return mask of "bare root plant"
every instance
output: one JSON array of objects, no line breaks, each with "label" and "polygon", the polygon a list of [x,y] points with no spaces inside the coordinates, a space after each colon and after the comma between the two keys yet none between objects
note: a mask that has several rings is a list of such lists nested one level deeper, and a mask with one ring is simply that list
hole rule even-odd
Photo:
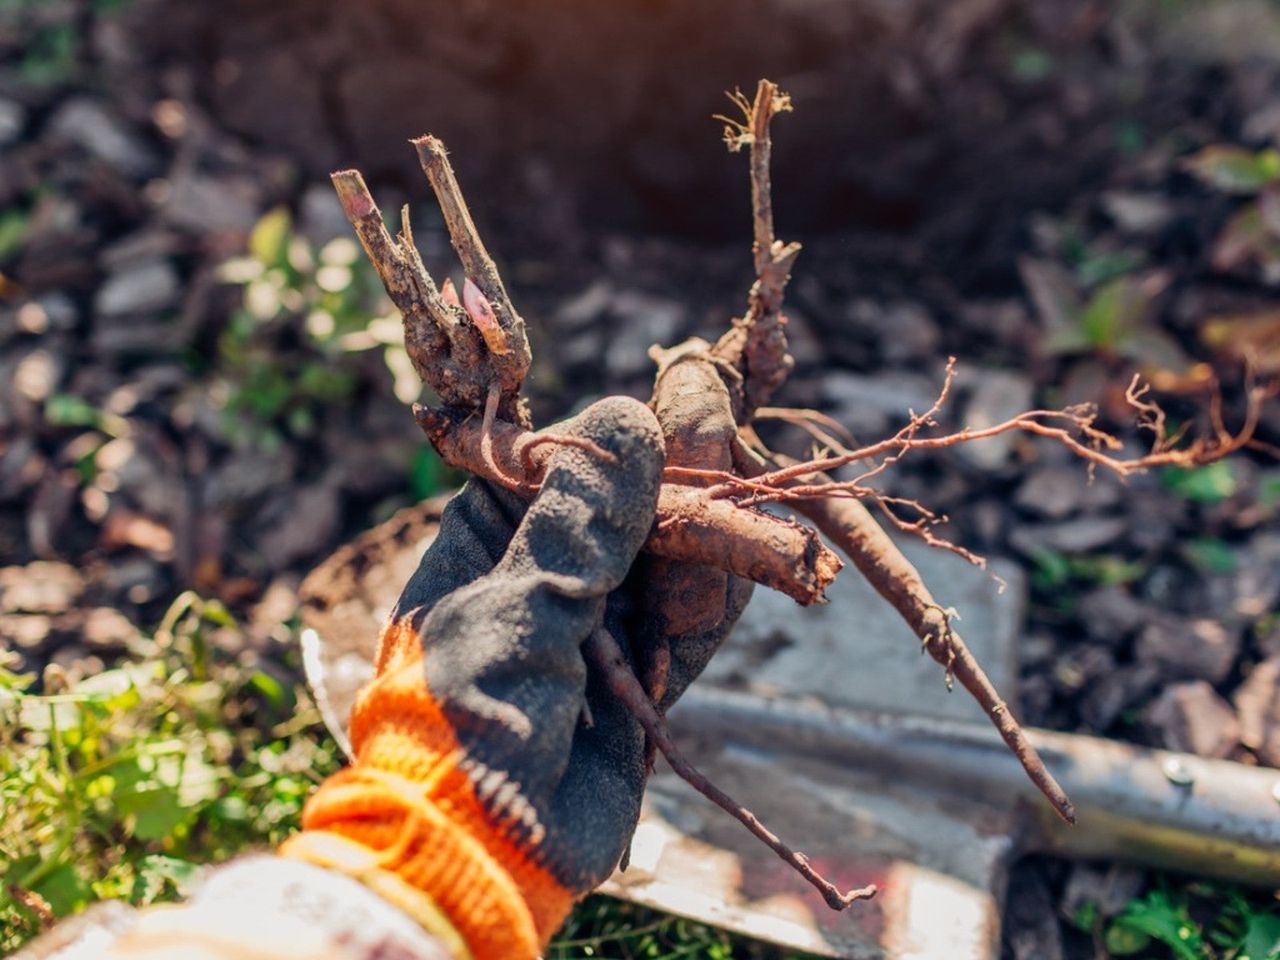
[{"label": "bare root plant", "polygon": [[[820,412],[767,406],[794,366],[787,341],[782,299],[800,246],[774,237],[770,182],[771,120],[791,104],[772,82],[761,80],[752,101],[739,92],[731,97],[743,116],[723,118],[728,147],[749,151],[756,279],[749,292],[746,310],[714,344],[695,338],[671,348],[651,347],[657,370],[651,403],[665,436],[667,462],[655,523],[644,548],[651,556],[653,612],[661,628],[651,650],[639,651],[634,671],[610,635],[597,630],[583,650],[679,776],[740,821],[819,890],[834,910],[875,894],[874,887],[843,893],[685,759],[672,739],[662,711],[670,656],[664,639],[721,618],[727,579],[736,575],[781,591],[803,604],[819,603],[843,564],[822,537],[838,548],[905,620],[930,655],[978,701],[1027,773],[1062,818],[1074,823],[1073,807],[953,625],[953,615],[931,592],[869,507],[889,525],[982,566],[983,559],[934,532],[943,519],[922,503],[887,496],[870,483],[905,456],[1020,431],[1061,444],[1088,464],[1125,477],[1156,466],[1206,464],[1258,443],[1254,436],[1262,404],[1275,388],[1249,382],[1245,422],[1237,431],[1227,429],[1216,389],[1207,405],[1208,432],[1193,441],[1168,432],[1165,414],[1136,378],[1126,393],[1138,426],[1154,437],[1149,453],[1126,459],[1121,441],[1099,427],[1093,406],[1028,411],[991,427],[940,433],[938,417],[952,393],[956,361],[950,358],[936,401],[887,439],[858,447],[842,425]],[[549,454],[557,444],[594,445],[550,432],[535,432],[520,392],[532,358],[524,325],[476,231],[442,142],[428,135],[413,141],[467,276],[461,298],[449,281],[437,288],[415,248],[406,206],[399,235],[392,237],[359,171],[339,171],[332,178],[345,210],[404,322],[406,347],[418,373],[442,401],[438,407],[415,406],[415,417],[444,462],[531,498],[538,491]],[[766,448],[752,426],[756,419],[778,419],[806,430],[822,452],[799,463]],[[811,527],[762,512],[761,504],[784,502],[813,523]],[[837,481],[831,472],[861,463],[857,477]]]}]

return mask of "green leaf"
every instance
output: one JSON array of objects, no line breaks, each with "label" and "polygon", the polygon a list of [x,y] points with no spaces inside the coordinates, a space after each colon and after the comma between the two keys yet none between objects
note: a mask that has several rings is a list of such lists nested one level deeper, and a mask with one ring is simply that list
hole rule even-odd
[{"label": "green leaf", "polygon": [[1011,59],[1011,68],[1013,76],[1018,81],[1028,83],[1040,81],[1048,77],[1053,72],[1054,62],[1052,56],[1044,50],[1029,47],[1017,51]]},{"label": "green leaf", "polygon": [[1197,569],[1206,573],[1228,574],[1234,572],[1237,566],[1236,554],[1229,544],[1221,540],[1212,538],[1196,538],[1185,543],[1181,549]]},{"label": "green leaf", "polygon": [[1107,282],[1134,272],[1141,265],[1141,257],[1130,250],[1111,253],[1088,254],[1076,269],[1081,283],[1088,287]]},{"label": "green leaf", "polygon": [[77,873],[72,864],[64,863],[54,868],[33,886],[33,891],[46,900],[57,916],[65,916],[83,907],[88,901],[91,892],[89,884]]},{"label": "green leaf", "polygon": [[248,685],[262,695],[271,706],[277,709],[281,709],[292,705],[290,696],[283,686],[273,677],[269,674],[259,670],[250,677]]},{"label": "green leaf", "polygon": [[1226,193],[1250,196],[1257,194],[1269,183],[1280,179],[1280,153],[1273,149],[1255,152],[1240,147],[1216,145],[1206,148],[1184,161],[1185,169],[1209,186]]},{"label": "green leaf", "polygon": [[440,493],[443,487],[444,471],[442,462],[434,450],[421,446],[416,453],[412,463],[410,477],[410,488],[416,500],[421,501]]},{"label": "green leaf", "polygon": [[1249,913],[1248,926],[1240,951],[1234,960],[1277,960],[1280,956],[1280,915],[1272,912]]},{"label": "green leaf", "polygon": [[1168,467],[1161,472],[1161,481],[1167,490],[1192,502],[1208,504],[1220,503],[1236,494],[1237,484],[1231,465],[1223,460],[1215,463],[1192,468]]},{"label": "green leaf", "polygon": [[117,812],[123,817],[133,817],[132,834],[140,840],[162,840],[170,836],[177,828],[188,820],[189,812],[182,806],[177,787],[153,781],[148,781],[125,791],[117,791],[114,798]]},{"label": "green leaf", "polygon": [[1106,283],[1096,291],[1086,304],[1081,317],[1081,325],[1086,339],[1094,347],[1113,348],[1139,323],[1149,306],[1149,302],[1139,285],[1127,277],[1119,277]]},{"label": "green leaf", "polygon": [[1151,937],[1147,934],[1123,924],[1113,923],[1106,930],[1104,937],[1104,943],[1109,954],[1115,956],[1130,956],[1146,949],[1152,941]]},{"label": "green leaf", "polygon": [[249,237],[248,248],[251,255],[266,267],[275,267],[284,265],[287,261],[288,245],[290,237],[291,217],[287,208],[281,206],[273,209],[264,215],[254,226]]},{"label": "green leaf", "polygon": [[200,871],[199,865],[183,859],[161,855],[147,855],[139,861],[131,901],[134,905],[145,905],[158,901],[170,888],[179,896],[184,896],[192,886]]},{"label": "green leaf", "polygon": [[340,402],[346,400],[355,389],[355,378],[350,372],[327,363],[316,362],[307,364],[302,370],[298,378],[297,385],[300,392],[320,402]]},{"label": "green leaf", "polygon": [[241,823],[246,822],[250,819],[248,806],[243,797],[232,795],[216,801],[212,808],[213,815],[216,819],[230,823]]},{"label": "green leaf", "polygon": [[239,626],[233,614],[220,601],[214,600],[204,601],[201,607],[200,615],[202,619],[215,625],[233,629]]},{"label": "green leaf", "polygon": [[1230,218],[1215,242],[1212,258],[1213,268],[1221,272],[1233,272],[1253,264],[1259,268],[1264,282],[1271,284],[1279,282],[1275,277],[1280,268],[1280,238],[1273,233],[1265,222],[1260,203],[1249,203],[1241,208]]},{"label": "green leaf", "polygon": [[25,53],[20,66],[20,75],[22,80],[33,86],[54,86],[65,82],[70,79],[75,70],[78,30],[70,24],[62,23],[48,25],[34,31],[25,43]]},{"label": "green leaf", "polygon": [[102,419],[100,411],[91,404],[81,398],[67,394],[56,394],[49,397],[44,406],[45,420],[53,426],[66,427],[78,427],[99,428]]},{"label": "green leaf", "polygon": [[1094,583],[1103,586],[1119,586],[1134,582],[1142,577],[1147,570],[1141,562],[1127,561],[1120,557],[1109,554],[1072,557],[1068,559],[1068,570],[1074,578]]},{"label": "green leaf", "polygon": [[1200,929],[1192,919],[1185,905],[1174,901],[1164,890],[1151,890],[1144,899],[1130,902],[1125,911],[1113,921],[1113,925],[1131,933],[1143,934],[1167,946],[1179,960],[1204,960],[1209,954]]},{"label": "green leaf", "polygon": [[0,213],[0,261],[3,261],[22,248],[28,235],[30,227],[30,219],[27,213],[16,210],[10,210]]},{"label": "green leaf", "polygon": [[132,834],[140,840],[162,840],[168,838],[181,826],[189,822],[204,805],[217,796],[219,784],[216,770],[204,762],[196,748],[186,753],[174,753],[175,749],[183,749],[181,741],[151,742],[135,761],[122,763],[114,772],[116,781],[113,799],[116,811],[122,818],[132,818]]},{"label": "green leaf", "polygon": [[1078,929],[1084,932],[1092,931],[1097,922],[1099,911],[1096,903],[1090,899],[1081,903],[1070,919],[1071,923]]},{"label": "green leaf", "polygon": [[1279,475],[1265,476],[1260,480],[1258,488],[1258,498],[1260,503],[1268,508],[1280,504],[1280,474]]},{"label": "green leaf", "polygon": [[1033,550],[1031,558],[1035,564],[1033,577],[1038,587],[1052,589],[1065,585],[1071,578],[1072,570],[1069,559],[1063,553],[1044,547],[1038,547]]}]

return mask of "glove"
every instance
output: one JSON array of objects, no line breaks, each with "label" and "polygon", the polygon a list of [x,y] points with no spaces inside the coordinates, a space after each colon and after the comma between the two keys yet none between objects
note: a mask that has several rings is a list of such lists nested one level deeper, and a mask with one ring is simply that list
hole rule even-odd
[{"label": "glove", "polygon": [[[363,882],[356,884],[305,864],[249,857],[215,869],[208,884],[186,905],[104,920],[100,913],[78,935],[73,923],[41,942],[57,956],[97,956],[113,940],[112,957],[370,958],[377,956],[532,959],[562,921],[574,898],[606,879],[635,830],[646,771],[643,732],[581,653],[582,642],[601,622],[642,665],[654,648],[667,652],[660,706],[672,703],[727,635],[749,594],[749,583],[708,574],[699,587],[698,569],[673,577],[652,559],[631,563],[651,527],[663,462],[663,441],[652,413],[634,401],[615,398],[593,406],[565,429],[613,453],[613,463],[578,448],[562,447],[551,459],[542,489],[532,507],[505,491],[474,480],[448,505],[437,538],[403,593],[380,642],[376,678],[360,697],[350,724],[356,763],[324,784],[306,807],[303,831],[280,850],[285,857],[339,870]],[[402,914],[417,920],[428,936],[416,939]]]},{"label": "glove", "polygon": [[616,457],[612,463],[587,450],[562,445],[550,459],[543,486],[531,506],[505,491],[474,480],[446,507],[437,538],[406,588],[381,638],[375,678],[356,701],[350,729],[355,762],[321,786],[303,811],[304,832],[283,846],[281,853],[346,870],[402,906],[431,930],[479,960],[533,958],[562,922],[576,897],[600,884],[617,864],[638,819],[645,776],[644,737],[637,723],[582,659],[581,643],[603,623],[618,638],[637,636],[639,584],[623,584],[653,521],[663,464],[662,436],[652,412],[636,401],[614,397],[594,405],[559,431],[589,439]]}]

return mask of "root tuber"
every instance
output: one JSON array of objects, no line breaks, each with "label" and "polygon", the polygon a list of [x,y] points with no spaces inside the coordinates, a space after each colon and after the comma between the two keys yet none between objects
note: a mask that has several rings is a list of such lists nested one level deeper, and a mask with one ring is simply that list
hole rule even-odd
[{"label": "root tuber", "polygon": [[[779,590],[804,604],[820,601],[842,562],[812,528],[759,511],[758,504],[784,501],[811,520],[909,624],[926,649],[982,706],[1028,774],[1064,819],[1073,821],[1073,806],[1024,737],[1017,722],[951,623],[951,618],[863,502],[877,502],[891,523],[977,563],[981,559],[930,532],[939,519],[922,504],[893,500],[867,483],[906,454],[1017,431],[1053,439],[1094,466],[1125,475],[1159,465],[1205,463],[1251,445],[1264,390],[1250,383],[1247,422],[1234,434],[1224,427],[1219,404],[1210,399],[1210,436],[1186,446],[1167,437],[1163,414],[1136,380],[1127,395],[1141,426],[1156,438],[1150,454],[1127,461],[1115,454],[1121,443],[1098,428],[1091,408],[1029,411],[987,429],[929,435],[951,388],[954,359],[936,402],[890,438],[858,448],[842,426],[820,413],[767,406],[792,369],[782,301],[800,246],[775,238],[769,176],[771,119],[791,105],[774,84],[761,80],[753,100],[733,95],[742,117],[724,119],[726,140],[733,149],[749,147],[755,277],[744,313],[714,345],[698,340],[650,352],[659,365],[652,402],[669,454],[655,522],[644,547],[654,557],[652,649],[634,652],[639,678],[609,634],[598,629],[583,649],[679,776],[738,819],[816,887],[835,910],[874,893],[873,889],[841,893],[748,812],[708,781],[677,751],[661,713],[671,655],[664,638],[707,627],[724,609],[725,585],[736,575]],[[430,136],[413,141],[467,275],[461,298],[451,284],[438,290],[415,248],[406,214],[399,236],[392,238],[359,172],[343,170],[332,177],[344,207],[392,300],[404,315],[406,347],[419,375],[441,397],[441,408],[414,407],[417,421],[445,462],[531,498],[539,490],[549,452],[555,444],[577,444],[597,456],[611,456],[593,444],[547,431],[535,433],[520,391],[531,360],[524,325],[478,235],[441,142]],[[769,417],[800,425],[824,450],[802,464],[768,453],[752,431],[753,419]],[[834,480],[825,473],[860,461],[866,467],[854,480]],[[908,521],[894,511],[905,506],[921,519]]]},{"label": "root tuber", "polygon": [[[822,601],[825,590],[844,564],[809,528],[724,500],[712,500],[699,488],[665,483],[660,493],[657,520],[644,549],[661,557],[711,566],[779,590],[804,605]],[[539,487],[550,445],[570,441],[554,434],[535,434],[496,419],[487,435],[479,418],[418,406],[414,416],[443,459],[450,465],[485,478],[531,498]]]}]

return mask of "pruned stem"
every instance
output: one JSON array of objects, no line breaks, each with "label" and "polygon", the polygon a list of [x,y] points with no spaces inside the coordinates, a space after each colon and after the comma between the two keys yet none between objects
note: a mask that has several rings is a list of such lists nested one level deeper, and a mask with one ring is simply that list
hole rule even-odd
[{"label": "pruned stem", "polygon": [[844,910],[853,903],[874,896],[878,889],[873,885],[843,893],[813,868],[805,854],[793,850],[763,824],[753,813],[716,786],[685,758],[674,742],[664,718],[660,715],[626,660],[616,639],[601,626],[593,632],[584,646],[584,655],[601,672],[610,690],[630,711],[676,773],[696,790],[735,818],[822,893],[825,901],[834,910]]},{"label": "pruned stem", "polygon": [[495,265],[480,238],[443,144],[437,137],[426,135],[412,141],[422,167],[436,195],[452,242],[467,275],[478,287],[491,306],[506,340],[506,350],[495,350],[494,364],[504,398],[513,398],[518,394],[531,362],[531,354],[524,322],[511,301]]},{"label": "pruned stem", "polygon": [[[393,238],[360,172],[348,169],[330,175],[345,212],[394,305],[402,312],[406,350],[420,378],[449,406],[478,410],[484,408],[491,384],[500,387],[499,415],[526,426],[530,423],[519,401],[519,392],[531,357],[522,321],[507,322],[506,317],[514,316],[508,305],[493,307],[505,339],[505,352],[495,352],[466,310],[453,299],[444,298],[426,268],[414,244],[407,207],[403,210],[401,233]],[[466,211],[451,170],[433,185],[443,208]]]},{"label": "pruned stem", "polygon": [[797,242],[784,244],[775,238],[771,199],[770,167],[771,151],[770,123],[777,113],[790,110],[790,99],[772,82],[762,79],[750,104],[740,92],[732,99],[743,110],[746,122],[726,117],[725,140],[733,150],[749,144],[753,223],[753,257],[757,278],[749,293],[747,312],[720,338],[713,351],[717,359],[737,369],[742,377],[741,390],[733,390],[737,423],[748,424],[756,408],[763,405],[785,381],[795,363],[789,353],[781,304],[792,266],[801,248]]}]

